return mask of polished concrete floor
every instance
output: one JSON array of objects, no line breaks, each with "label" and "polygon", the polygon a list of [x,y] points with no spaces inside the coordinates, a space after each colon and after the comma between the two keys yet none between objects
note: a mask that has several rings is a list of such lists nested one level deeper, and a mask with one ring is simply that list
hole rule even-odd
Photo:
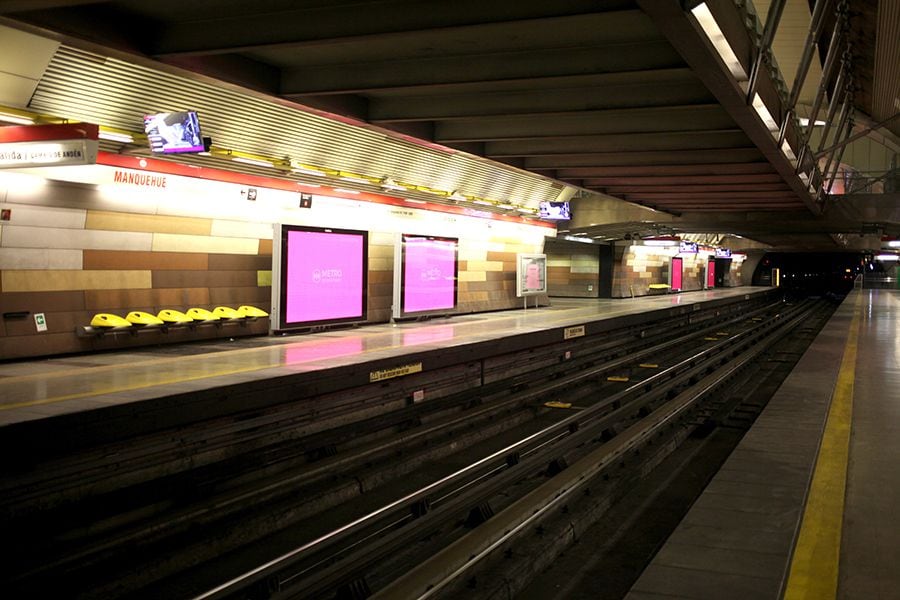
[{"label": "polished concrete floor", "polygon": [[424,350],[432,350],[560,327],[574,326],[594,321],[763,292],[770,288],[737,287],[630,299],[601,300],[593,299],[553,299],[551,306],[489,313],[462,315],[428,321],[373,325],[298,336],[241,338],[222,342],[159,346],[138,351],[134,349],[27,361],[0,363],[0,427],[9,424],[157,397],[289,374],[316,371]]},{"label": "polished concrete floor", "polygon": [[793,599],[814,600],[897,600],[900,596],[900,471],[896,466],[900,450],[900,292],[887,290],[860,290],[852,292],[826,325],[758,419],[635,584],[626,599],[762,600]]}]

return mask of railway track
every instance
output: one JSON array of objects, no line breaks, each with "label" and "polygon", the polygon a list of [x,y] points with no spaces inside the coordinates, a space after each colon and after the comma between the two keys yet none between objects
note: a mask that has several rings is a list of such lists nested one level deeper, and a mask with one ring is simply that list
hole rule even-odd
[{"label": "railway track", "polygon": [[[211,468],[188,471],[195,487],[205,488],[202,502],[172,502],[165,492],[155,492],[160,500],[139,506],[150,518],[142,518],[139,510],[109,518],[105,526],[91,519],[91,511],[80,505],[82,521],[91,521],[87,529],[70,528],[64,532],[74,543],[32,570],[18,570],[13,582],[25,589],[51,575],[73,583],[87,598],[146,591],[149,598],[170,584],[176,595],[195,593],[163,578],[292,524],[321,520],[321,514],[354,499],[361,505],[371,501],[369,492],[414,472],[423,462],[439,460],[457,450],[461,440],[473,445],[501,438],[511,425],[534,431],[557,426],[559,439],[579,447],[598,435],[584,429],[590,421],[621,416],[624,405],[633,406],[632,395],[665,380],[681,386],[708,367],[684,366],[689,375],[662,365],[656,379],[631,384],[622,397],[613,392],[623,384],[605,378],[633,377],[643,369],[638,361],[662,353],[675,360],[700,335],[719,352],[728,352],[733,339],[751,335],[717,336],[735,315],[693,315],[695,322],[648,326],[610,336],[594,349],[569,345],[551,349],[535,362],[546,362],[539,384],[531,373],[519,373],[505,379],[495,378],[473,392],[451,394],[429,405],[410,405],[308,435],[300,444],[262,445],[263,450]],[[433,489],[414,491],[397,504],[403,516],[384,511],[379,519],[365,518],[365,532],[354,526],[337,535],[325,534],[303,545],[302,559],[289,575],[267,573],[246,584],[257,595],[259,590],[282,589],[285,581],[308,581],[305,571],[323,571],[323,565],[336,563],[348,549],[335,550],[336,539],[353,547],[376,536],[371,531],[394,531],[400,523],[413,523],[420,533],[425,522],[454,505],[468,506],[465,520],[474,521],[501,507],[501,503]],[[539,471],[564,468],[566,458],[531,458],[539,450],[526,444],[485,462],[462,481],[451,480],[451,486],[485,493],[481,482],[529,469],[534,461],[546,463]],[[133,571],[133,556],[123,556],[123,550],[137,547],[165,554],[174,545],[190,558],[171,557],[145,569],[144,576],[119,578],[117,570]],[[365,578],[353,577],[348,580],[306,587],[299,597],[351,588]],[[784,306],[774,305],[740,315],[750,330]],[[575,410],[550,409],[544,403],[562,397],[575,402]],[[608,422],[599,437],[612,438],[622,422]],[[672,392],[658,388],[653,402],[661,401]],[[109,495],[90,508],[98,510],[110,503]],[[146,485],[148,490],[165,480],[152,477]],[[219,535],[200,534],[203,529],[219,529]],[[692,334],[684,333],[700,324],[708,325]],[[158,456],[165,456],[165,443],[159,443]],[[83,457],[68,464],[91,464]],[[560,446],[555,451],[562,457],[569,451]],[[178,477],[161,486],[170,490]],[[72,512],[58,508],[60,518]],[[131,495],[135,487],[123,487]]]},{"label": "railway track", "polygon": [[[612,394],[598,393],[603,399],[581,409],[547,427],[460,470],[294,550],[197,598],[246,597],[247,589],[255,597],[271,592],[271,597],[300,598],[330,597],[337,589],[363,597],[374,579],[384,590],[380,595],[399,598],[428,597],[462,577],[460,573],[476,562],[473,558],[507,545],[517,532],[538,527],[539,517],[560,508],[592,478],[650,444],[673,447],[689,428],[675,426],[686,419],[695,418],[700,402],[780,338],[808,318],[808,307],[788,307],[769,318],[752,315],[745,330],[713,339],[707,331],[693,339],[712,343],[699,352],[677,353],[669,357],[670,364]],[[387,560],[395,564],[394,571],[405,574],[392,584],[395,573],[377,573],[379,563]],[[582,398],[593,389],[585,376],[585,388],[572,391],[573,382],[567,382],[568,393]],[[412,547],[412,563],[397,560],[398,552]],[[671,351],[672,343],[652,349],[659,354]],[[427,561],[415,561],[415,556],[440,556]],[[448,580],[434,579],[444,572]],[[589,464],[575,469],[568,465]],[[423,547],[418,540],[430,540]],[[678,339],[681,346],[690,340]]]}]

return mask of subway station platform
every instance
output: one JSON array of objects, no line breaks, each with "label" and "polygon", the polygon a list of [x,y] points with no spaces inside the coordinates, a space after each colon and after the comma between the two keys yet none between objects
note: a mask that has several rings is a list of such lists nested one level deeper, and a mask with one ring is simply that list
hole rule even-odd
[{"label": "subway station platform", "polygon": [[645,600],[669,598],[731,600],[812,600],[847,599],[886,600],[900,598],[900,471],[897,467],[900,443],[900,293],[888,290],[855,290],[843,302],[741,442],[633,586],[626,600]]},{"label": "subway station platform", "polygon": [[679,314],[699,308],[700,304],[725,302],[771,292],[771,288],[739,287],[626,299],[553,299],[551,306],[489,313],[468,314],[417,322],[360,326],[306,335],[255,337],[213,342],[161,346],[0,364],[0,433],[16,424],[77,414],[81,415],[170,397],[172,404],[190,394],[197,395],[271,380],[289,383],[322,381],[327,378],[349,380],[365,385],[376,374],[422,361],[421,372],[450,360],[453,353],[476,357],[479,350],[506,339],[528,337],[531,345],[563,340],[564,328],[624,319],[642,319],[652,312]]}]

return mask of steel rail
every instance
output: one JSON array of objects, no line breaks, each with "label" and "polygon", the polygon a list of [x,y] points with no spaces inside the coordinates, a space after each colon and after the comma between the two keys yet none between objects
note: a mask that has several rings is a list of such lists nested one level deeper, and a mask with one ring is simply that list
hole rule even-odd
[{"label": "steel rail", "polygon": [[[466,489],[475,482],[499,471],[513,471],[506,459],[531,452],[534,446],[545,445],[547,439],[569,436],[610,406],[659,383],[675,377],[679,369],[690,368],[705,357],[715,356],[730,346],[746,340],[753,340],[765,331],[767,324],[761,323],[752,329],[722,341],[664,370],[609,397],[607,401],[573,415],[489,455],[474,463],[324,535],[317,538],[222,584],[196,597],[196,600],[226,598],[240,590],[275,578],[274,588],[296,578],[295,573],[282,579],[280,575],[307,559],[311,554],[336,545],[360,534],[361,530],[367,527],[382,531],[390,524],[410,520],[410,507],[439,495],[446,496],[452,490]],[[642,358],[680,344],[697,336],[695,332],[622,359],[621,363],[636,362]],[[541,387],[550,390],[579,383],[597,377],[598,373],[588,371]],[[363,557],[355,556],[354,565],[359,566],[360,562],[371,563],[383,550],[368,545]],[[319,573],[310,580],[308,589],[325,587],[335,577],[327,573]],[[433,511],[419,518],[420,524],[434,517]],[[383,544],[386,547],[395,542],[392,535],[387,535]],[[472,498],[463,493],[466,502],[473,502]],[[605,372],[609,368],[604,366],[599,369]],[[705,330],[722,327],[718,325]]]}]

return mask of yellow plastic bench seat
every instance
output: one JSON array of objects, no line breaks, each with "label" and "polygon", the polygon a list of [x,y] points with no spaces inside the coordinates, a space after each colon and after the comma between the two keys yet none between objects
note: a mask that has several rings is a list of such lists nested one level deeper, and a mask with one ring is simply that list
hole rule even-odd
[{"label": "yellow plastic bench seat", "polygon": [[132,311],[127,314],[125,318],[127,321],[133,325],[148,326],[155,326],[162,325],[165,323],[159,318],[152,314],[140,311]]},{"label": "yellow plastic bench seat", "polygon": [[159,312],[157,316],[162,322],[172,324],[189,323],[193,321],[193,319],[184,313],[173,309],[164,309]]},{"label": "yellow plastic bench seat", "polygon": [[258,318],[269,317],[268,313],[256,307],[247,305],[243,305],[238,307],[237,311],[241,316],[250,318],[253,317]]},{"label": "yellow plastic bench seat", "polygon": [[207,309],[199,308],[191,308],[186,311],[186,315],[196,321],[216,321],[221,320],[219,316],[214,314]]},{"label": "yellow plastic bench seat", "polygon": [[90,325],[93,327],[109,329],[110,328],[127,327],[131,327],[132,323],[117,315],[108,313],[97,313],[92,319]]},{"label": "yellow plastic bench seat", "polygon": [[670,289],[671,286],[668,284],[664,284],[659,283],[655,284],[649,284],[649,289],[662,290]]},{"label": "yellow plastic bench seat", "polygon": [[224,306],[218,306],[213,309],[212,313],[221,319],[237,319],[244,318],[244,315],[241,314],[236,310],[232,308]]}]

